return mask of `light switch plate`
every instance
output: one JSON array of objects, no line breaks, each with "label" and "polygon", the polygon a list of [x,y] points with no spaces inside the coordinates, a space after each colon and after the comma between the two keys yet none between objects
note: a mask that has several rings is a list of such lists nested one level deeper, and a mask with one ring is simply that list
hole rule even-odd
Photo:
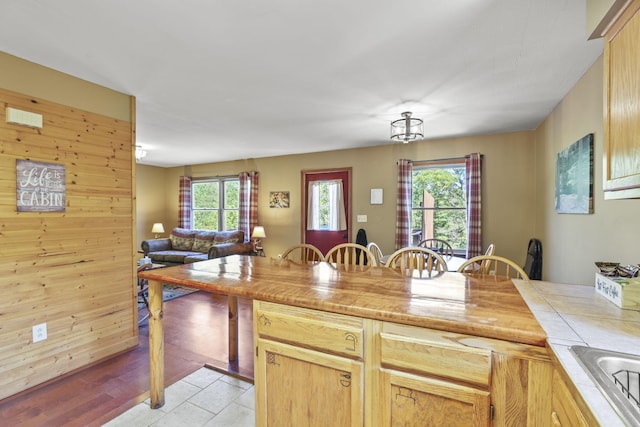
[{"label": "light switch plate", "polygon": [[370,204],[383,204],[383,189],[379,188],[375,189],[371,189],[370,202]]},{"label": "light switch plate", "polygon": [[368,215],[357,215],[357,222],[360,223],[366,223],[368,219],[367,216]]}]

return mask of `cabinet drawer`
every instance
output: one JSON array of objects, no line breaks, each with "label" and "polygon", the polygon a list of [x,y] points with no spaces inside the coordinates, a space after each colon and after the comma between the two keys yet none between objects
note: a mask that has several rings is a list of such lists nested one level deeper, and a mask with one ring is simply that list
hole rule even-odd
[{"label": "cabinet drawer", "polygon": [[363,355],[364,328],[362,319],[343,315],[258,301],[254,301],[254,333],[261,337],[266,337],[280,341],[294,343],[300,346],[329,352],[353,358],[361,359]]},{"label": "cabinet drawer", "polygon": [[424,373],[488,387],[491,375],[491,350],[471,347],[453,343],[445,343],[440,341],[382,332],[380,336],[381,346],[381,365],[406,371]]}]

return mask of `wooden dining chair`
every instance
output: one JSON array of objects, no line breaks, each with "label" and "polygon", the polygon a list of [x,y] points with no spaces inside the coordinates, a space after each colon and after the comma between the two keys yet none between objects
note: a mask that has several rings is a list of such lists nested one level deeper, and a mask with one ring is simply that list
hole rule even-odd
[{"label": "wooden dining chair", "polygon": [[[491,264],[491,260],[489,259],[484,259],[480,264],[480,269],[482,273],[487,274],[490,272]],[[484,254],[486,256],[490,256],[494,255],[495,250],[495,246],[492,242],[492,244],[489,244]]]},{"label": "wooden dining chair", "polygon": [[375,257],[367,247],[354,243],[343,243],[335,246],[328,251],[324,258],[324,261],[339,264],[351,264],[377,266],[378,264]]},{"label": "wooden dining chair", "polygon": [[324,261],[324,256],[320,250],[316,247],[310,244],[303,244],[298,244],[288,248],[282,255],[282,259],[286,259],[294,261],[301,261],[305,262],[316,261]]},{"label": "wooden dining chair", "polygon": [[423,247],[406,247],[398,250],[390,255],[385,265],[387,267],[398,271],[405,275],[421,277],[430,277],[447,271],[447,264],[441,255],[434,251]]},{"label": "wooden dining chair", "polygon": [[452,246],[447,241],[440,239],[432,238],[423,240],[416,245],[418,247],[423,247],[431,250],[439,254],[446,260],[450,260],[454,256],[454,252]]},{"label": "wooden dining chair", "polygon": [[383,265],[382,259],[384,256],[380,248],[376,243],[372,242],[370,242],[367,246],[367,247],[371,253],[372,253],[378,264],[379,265]]},{"label": "wooden dining chair", "polygon": [[[529,278],[527,274],[520,266],[510,259],[494,255],[479,255],[468,260],[459,267],[458,272],[467,273],[476,273],[497,276],[504,276],[529,281]],[[478,265],[482,266],[480,270],[478,269]],[[486,264],[486,271],[484,269]]]}]

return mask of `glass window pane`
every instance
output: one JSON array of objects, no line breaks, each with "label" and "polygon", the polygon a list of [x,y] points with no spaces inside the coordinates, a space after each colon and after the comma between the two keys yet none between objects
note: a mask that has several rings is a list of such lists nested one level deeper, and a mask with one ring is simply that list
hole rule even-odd
[{"label": "glass window pane", "polygon": [[224,230],[234,230],[238,229],[238,225],[239,211],[237,210],[226,210],[223,212],[224,218]]},{"label": "glass window pane", "polygon": [[228,180],[224,182],[224,207],[227,209],[239,209],[239,180]]},{"label": "glass window pane", "polygon": [[192,209],[200,209],[204,208],[217,209],[219,204],[219,181],[210,181],[212,182],[192,183],[192,189],[193,193],[192,198],[193,202]]},{"label": "glass window pane", "polygon": [[453,248],[457,249],[466,248],[467,244],[466,227],[466,210],[459,210],[438,210],[434,211],[434,217],[433,221],[434,231],[434,238],[445,240],[450,243]]},{"label": "glass window pane", "polygon": [[218,230],[218,210],[198,210],[193,212],[193,224],[194,229],[213,230]]},{"label": "glass window pane", "polygon": [[412,227],[411,234],[412,232],[411,243],[412,245],[416,245],[422,241],[425,234],[425,230],[423,228],[423,220],[424,212],[421,210],[412,210],[412,216],[411,221]]},{"label": "glass window pane", "polygon": [[412,201],[412,207],[416,208],[433,206],[441,208],[450,207],[456,207],[463,208],[466,206],[465,175],[465,169],[461,167],[459,168],[442,168],[418,169],[413,171],[412,184],[413,188]]}]

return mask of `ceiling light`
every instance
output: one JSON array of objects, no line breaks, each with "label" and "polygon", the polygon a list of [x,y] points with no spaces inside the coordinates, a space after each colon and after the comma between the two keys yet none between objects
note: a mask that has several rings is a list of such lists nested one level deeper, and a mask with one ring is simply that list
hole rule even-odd
[{"label": "ceiling light", "polygon": [[423,120],[416,118],[412,118],[412,112],[404,112],[401,114],[404,118],[395,120],[391,122],[391,139],[395,141],[402,141],[404,144],[416,139],[422,139],[424,135],[423,128]]},{"label": "ceiling light", "polygon": [[135,155],[136,161],[139,161],[146,156],[147,152],[144,150],[143,150],[141,146],[137,145],[136,144],[135,151]]}]

